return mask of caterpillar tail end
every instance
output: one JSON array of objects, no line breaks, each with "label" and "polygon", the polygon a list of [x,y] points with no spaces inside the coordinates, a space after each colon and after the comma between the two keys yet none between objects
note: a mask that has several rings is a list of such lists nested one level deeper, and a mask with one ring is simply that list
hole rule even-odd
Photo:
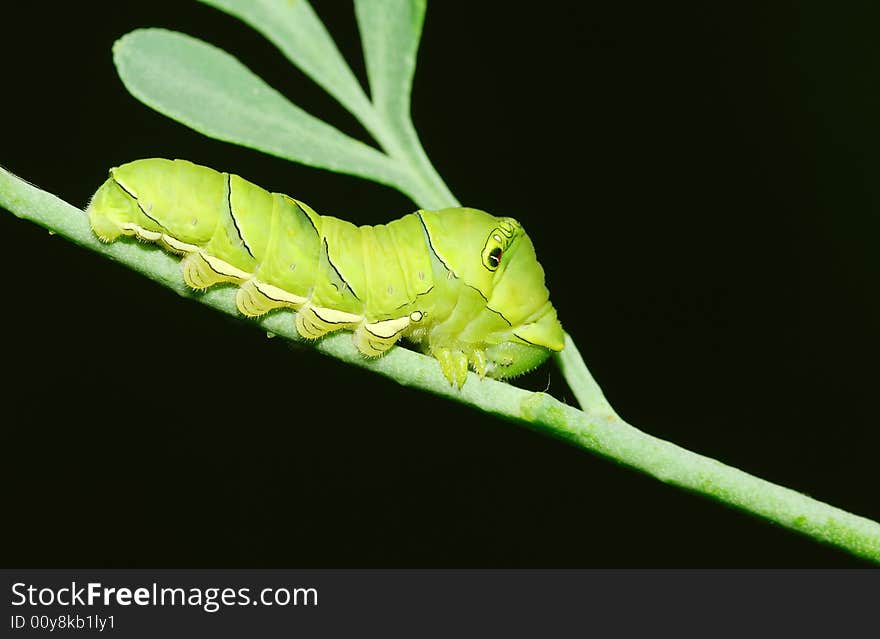
[{"label": "caterpillar tail end", "polygon": [[131,208],[132,200],[123,192],[112,178],[108,178],[102,185],[91,199],[86,209],[90,225],[93,231],[101,242],[109,243],[126,234],[125,230],[122,226],[121,220],[130,219],[125,217],[127,211]]}]

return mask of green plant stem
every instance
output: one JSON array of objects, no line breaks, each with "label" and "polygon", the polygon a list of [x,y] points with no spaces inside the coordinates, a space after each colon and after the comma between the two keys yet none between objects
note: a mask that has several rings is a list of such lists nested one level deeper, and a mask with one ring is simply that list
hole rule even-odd
[{"label": "green plant stem", "polygon": [[[408,118],[406,122],[402,127],[401,137],[396,148],[400,149],[397,159],[405,159],[407,165],[417,172],[419,182],[427,186],[427,191],[421,196],[412,199],[424,208],[435,209],[460,206],[459,202],[448,188],[444,181],[431,162],[423,147],[413,124]],[[395,153],[390,154],[395,158]]]},{"label": "green plant stem", "polygon": [[394,185],[422,208],[432,210],[460,206],[459,202],[449,189],[431,162],[423,147],[412,122],[408,119],[399,133],[382,122],[377,115],[371,112],[371,119],[361,119],[362,123],[388,157],[398,164],[400,173],[410,178],[405,182],[401,181]]},{"label": "green plant stem", "polygon": [[427,209],[438,209],[461,206],[433,165],[424,149],[410,116],[405,116],[395,125],[380,114],[366,96],[363,96],[363,105],[350,111],[363,126],[389,158],[397,163],[401,175],[406,175],[409,179],[405,181],[401,180],[395,186],[421,207]]},{"label": "green plant stem", "polygon": [[[397,347],[379,359],[367,360],[358,354],[348,334],[336,334],[316,342],[315,349],[343,361],[385,375],[403,385],[415,387],[457,401],[551,435],[668,483],[719,501],[880,564],[880,524],[852,514],[639,431],[615,415],[569,339],[560,362],[574,384],[578,398],[584,405],[585,411],[568,406],[546,394],[529,392],[508,384],[470,375],[461,391],[448,385],[434,359]],[[234,303],[235,289],[230,287],[215,288],[204,294],[195,294],[183,285],[178,260],[156,248],[128,241],[101,244],[93,235],[83,212],[0,168],[0,206],[20,217],[38,224],[78,244],[121,263],[174,290],[179,294],[240,318]],[[300,342],[290,312],[276,312],[255,324],[275,334]]]},{"label": "green plant stem", "polygon": [[610,415],[617,418],[616,413],[592,375],[585,363],[576,345],[569,335],[565,332],[565,341],[563,351],[554,355],[567,383],[577,399],[580,406],[586,411],[599,415]]},{"label": "green plant stem", "polygon": [[411,119],[409,106],[412,80],[426,6],[423,0],[369,0],[355,3],[355,11],[364,51],[371,96],[367,95],[329,33],[308,2],[286,3],[276,1],[257,3],[240,0],[199,0],[239,18],[267,38],[297,67],[331,95],[359,121],[389,158],[398,165],[393,186],[424,208],[435,209],[460,205],[433,166],[423,148]]}]

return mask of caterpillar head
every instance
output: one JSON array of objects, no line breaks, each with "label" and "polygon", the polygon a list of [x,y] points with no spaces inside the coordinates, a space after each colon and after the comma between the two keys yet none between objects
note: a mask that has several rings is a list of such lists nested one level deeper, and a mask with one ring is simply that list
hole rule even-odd
[{"label": "caterpillar head", "polygon": [[539,263],[531,240],[518,221],[508,217],[496,217],[479,210],[467,208],[456,208],[435,212],[421,212],[427,235],[435,254],[453,274],[479,293],[485,302],[485,311],[472,324],[472,334],[485,336],[481,341],[485,344],[488,376],[498,378],[508,378],[527,372],[545,360],[552,351],[562,351],[564,334],[555,310],[550,302],[543,269]]}]

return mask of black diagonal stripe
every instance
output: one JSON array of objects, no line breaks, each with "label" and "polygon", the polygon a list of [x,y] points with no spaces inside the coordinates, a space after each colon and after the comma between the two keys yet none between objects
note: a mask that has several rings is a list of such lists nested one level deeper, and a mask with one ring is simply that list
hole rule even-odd
[{"label": "black diagonal stripe", "polygon": [[420,212],[416,212],[417,216],[421,224],[425,234],[429,247],[431,251],[434,255],[447,269],[450,273],[451,272],[456,278],[457,276],[452,268],[440,257],[432,243],[430,232],[429,232]]},{"label": "black diagonal stripe", "polygon": [[169,229],[163,225],[160,221],[149,214],[140,203],[139,200],[137,202],[138,206],[141,211],[146,217],[154,222],[163,229],[173,236]]},{"label": "black diagonal stripe", "polygon": [[498,315],[510,326],[513,324],[500,312],[492,308],[488,305],[488,300],[482,292],[477,288],[469,284],[464,284],[479,294],[482,299],[486,302],[485,308],[490,311]]},{"label": "black diagonal stripe", "polygon": [[198,254],[203,263],[207,265],[211,271],[222,277],[231,277],[219,271],[202,255]]},{"label": "black diagonal stripe", "polygon": [[316,234],[320,237],[320,234],[317,229],[314,222],[305,210],[299,203],[299,202],[292,198],[288,198],[293,201],[296,206],[301,212],[309,222]]},{"label": "black diagonal stripe", "polygon": [[502,318],[509,326],[512,326],[512,324],[501,312],[494,309],[486,305],[486,309],[496,314]]},{"label": "black diagonal stripe", "polygon": [[110,176],[119,187],[130,197],[135,200],[138,207],[145,217],[156,223],[161,228],[170,233],[169,229],[163,225],[160,221],[149,214],[140,202],[138,196],[127,188],[123,183],[119,181],[111,170]]},{"label": "black diagonal stripe", "polygon": [[488,298],[477,288],[476,287],[466,283],[464,284],[478,293],[478,294],[484,301],[488,306]]},{"label": "black diagonal stripe", "polygon": [[113,179],[116,184],[127,194],[133,199],[137,200],[138,198],[136,194],[132,192],[122,183],[117,179],[113,171],[111,169],[110,175],[111,179]]},{"label": "black diagonal stripe", "polygon": [[361,301],[360,299],[348,281],[343,277],[341,273],[338,269],[334,264],[329,255],[329,251],[328,244],[326,237],[323,239],[326,256],[331,267],[339,278],[349,289],[354,297],[359,301]]},{"label": "black diagonal stripe", "polygon": [[241,229],[238,223],[232,206],[231,197],[231,174],[227,173],[226,187],[227,203],[228,211],[238,236],[249,255],[254,259],[257,259],[243,236]]},{"label": "black diagonal stripe", "polygon": [[544,347],[541,345],[533,342],[519,335],[514,331],[513,334],[514,336],[531,345],[535,346]]}]

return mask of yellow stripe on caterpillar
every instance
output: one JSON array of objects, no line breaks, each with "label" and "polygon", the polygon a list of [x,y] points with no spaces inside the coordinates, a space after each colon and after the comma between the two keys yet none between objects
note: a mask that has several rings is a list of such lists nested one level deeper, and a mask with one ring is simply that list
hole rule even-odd
[{"label": "yellow stripe on caterpillar", "polygon": [[195,252],[199,250],[198,246],[180,241],[167,234],[161,234],[161,241],[171,249],[178,252],[185,253]]},{"label": "yellow stripe on caterpillar", "polygon": [[122,224],[123,230],[131,232],[138,237],[144,240],[154,242],[158,240],[162,237],[161,233],[148,230],[134,223]]},{"label": "yellow stripe on caterpillar", "polygon": [[286,302],[296,308],[308,301],[305,297],[298,296],[273,285],[262,282],[258,280],[253,280],[254,285],[260,293],[272,300],[282,302]]},{"label": "yellow stripe on caterpillar", "polygon": [[310,307],[310,310],[322,321],[337,327],[342,326],[344,327],[357,325],[363,320],[362,316],[334,309],[316,306]]},{"label": "yellow stripe on caterpillar", "polygon": [[248,280],[252,274],[241,270],[222,260],[208,254],[203,251],[199,251],[199,254],[210,267],[215,272],[226,277],[229,281],[238,282],[242,282]]},{"label": "yellow stripe on caterpillar", "polygon": [[377,322],[364,324],[364,328],[374,336],[381,339],[388,339],[395,338],[407,328],[409,327],[411,320],[410,314],[403,317],[385,320]]}]

